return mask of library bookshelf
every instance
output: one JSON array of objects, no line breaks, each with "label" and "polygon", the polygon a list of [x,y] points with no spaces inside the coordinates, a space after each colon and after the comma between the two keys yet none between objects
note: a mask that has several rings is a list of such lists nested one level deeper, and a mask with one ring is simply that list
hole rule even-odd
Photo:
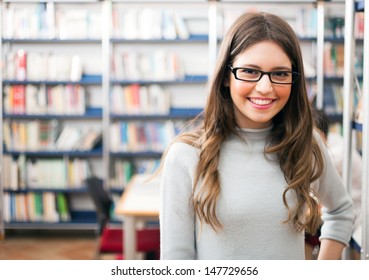
[{"label": "library bookshelf", "polygon": [[2,229],[33,229],[95,229],[96,215],[94,211],[85,206],[87,190],[83,180],[102,165],[102,126],[101,87],[102,81],[101,62],[101,4],[95,0],[83,3],[39,1],[2,1],[1,6],[1,50],[4,66],[1,71],[2,121],[2,172],[1,195],[2,204],[1,215]]},{"label": "library bookshelf", "polygon": [[[105,187],[110,190],[114,198],[118,199],[133,174],[151,172],[157,167],[162,153],[170,141],[183,127],[186,122],[201,113],[206,100],[207,82],[212,71],[218,47],[225,30],[240,12],[255,9],[277,13],[288,20],[298,33],[310,73],[308,80],[312,98],[316,93],[317,69],[315,52],[317,48],[316,1],[209,1],[203,0],[179,1],[120,1],[116,0],[42,1],[1,1],[2,41],[0,45],[5,64],[12,65],[1,69],[2,137],[4,144],[1,148],[2,174],[16,174],[17,180],[2,177],[0,196],[1,201],[9,201],[0,210],[0,232],[10,228],[89,229],[96,228],[96,216],[83,181],[85,177],[93,174],[103,178]],[[16,197],[20,201],[40,200],[45,194],[66,205],[68,215],[53,212],[53,219],[43,221],[37,216],[16,218],[9,214]],[[54,165],[62,171],[55,173],[64,175],[59,183],[27,176],[27,167],[35,171],[37,163],[47,167]],[[343,1],[327,3],[326,19],[335,18],[337,25],[343,14]],[[339,29],[336,25],[335,33],[327,27],[326,41],[334,48],[343,44]],[[50,140],[51,144],[45,140],[22,142],[28,131],[32,132],[42,127],[42,136]],[[338,72],[323,77],[327,84],[340,87],[344,80]],[[84,149],[78,146],[84,131],[95,136]],[[13,99],[14,88],[27,96],[27,101],[10,102],[10,92]],[[26,51],[27,67],[22,69],[22,59],[11,60],[11,54],[15,55]],[[331,116],[341,121],[341,116],[335,102]],[[20,213],[27,213],[26,203],[20,203]],[[48,95],[57,101],[48,109]],[[51,61],[59,67],[46,68],[46,61]],[[64,128],[68,128],[64,135],[64,141],[58,140]],[[331,56],[328,63],[337,63]],[[63,100],[69,104],[59,107]],[[61,73],[55,73],[55,68],[60,68]],[[77,179],[71,174],[80,174]],[[75,112],[70,104],[75,104]]]}]

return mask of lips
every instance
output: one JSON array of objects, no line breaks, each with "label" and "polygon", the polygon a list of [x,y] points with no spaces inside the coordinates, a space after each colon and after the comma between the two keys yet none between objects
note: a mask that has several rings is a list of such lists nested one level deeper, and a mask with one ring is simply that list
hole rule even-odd
[{"label": "lips", "polygon": [[266,106],[271,104],[274,100],[275,99],[271,99],[267,98],[268,99],[262,98],[248,98],[250,102],[256,105],[261,106]]}]

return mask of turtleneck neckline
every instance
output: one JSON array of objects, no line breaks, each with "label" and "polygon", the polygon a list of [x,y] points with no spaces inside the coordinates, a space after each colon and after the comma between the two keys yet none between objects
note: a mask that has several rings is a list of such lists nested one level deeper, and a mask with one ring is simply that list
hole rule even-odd
[{"label": "turtleneck neckline", "polygon": [[273,127],[273,125],[270,126],[265,128],[237,128],[236,130],[240,137],[241,136],[247,142],[251,140],[254,141],[261,141],[264,143],[265,140],[271,131]]},{"label": "turtleneck neckline", "polygon": [[258,133],[268,132],[272,130],[273,126],[272,124],[271,126],[264,128],[237,128],[237,130],[241,132]]}]

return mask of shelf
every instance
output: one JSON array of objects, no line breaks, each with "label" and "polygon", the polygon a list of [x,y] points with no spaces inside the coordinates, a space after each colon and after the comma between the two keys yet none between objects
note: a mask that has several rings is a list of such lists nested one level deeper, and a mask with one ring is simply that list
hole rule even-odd
[{"label": "shelf", "polygon": [[[37,188],[25,187],[25,189],[18,190],[14,190],[9,188],[4,187],[3,189],[4,193],[16,193],[14,194],[21,193],[38,193],[49,192],[58,193],[71,194],[75,194],[82,193],[80,194],[88,193],[88,189],[85,187],[79,187],[81,188],[74,187],[54,188]],[[113,187],[115,188],[110,188],[109,191],[114,194],[122,194],[124,190],[124,188],[125,187],[121,188]]]},{"label": "shelf", "polygon": [[[324,80],[325,82],[334,83],[343,83],[343,77],[333,76],[324,76]],[[314,81],[318,78],[315,76],[311,77],[306,77],[306,80],[312,82],[310,81]],[[361,79],[359,76],[359,80]]]},{"label": "shelf", "polygon": [[142,85],[159,84],[188,84],[205,83],[209,80],[208,79],[206,75],[186,75],[183,79],[165,80],[114,80],[114,79],[110,82],[114,85],[123,85],[138,84]]},{"label": "shelf", "polygon": [[175,43],[173,44],[182,43],[207,43],[209,38],[208,39],[208,35],[203,34],[205,35],[192,35],[187,39],[178,39],[180,38],[172,39],[129,39],[113,38],[109,40],[113,43],[134,44],[158,44]]},{"label": "shelf", "polygon": [[58,81],[38,80],[39,81],[33,80],[3,80],[3,84],[6,85],[25,85],[29,84],[36,85],[44,85],[48,86],[61,85],[101,85],[102,81],[102,76],[100,75],[84,75],[80,81]]},{"label": "shelf", "polygon": [[[342,37],[338,37],[328,36],[330,37],[325,37],[324,40],[325,42],[338,43],[344,43],[344,38]],[[304,42],[315,42],[317,41],[317,37],[298,37],[299,41]]]},{"label": "shelf", "polygon": [[203,110],[200,108],[172,108],[169,114],[163,114],[165,115],[157,114],[146,114],[148,115],[136,114],[129,115],[123,114],[112,114],[110,115],[111,119],[130,120],[141,120],[162,119],[184,119],[193,118],[200,114]]},{"label": "shelf", "polygon": [[25,39],[17,38],[13,38],[15,39],[9,38],[3,38],[1,43],[7,43],[22,44],[20,43],[27,44],[101,44],[102,40],[100,39],[60,39],[56,38],[52,39],[44,38],[23,38]]},{"label": "shelf", "polygon": [[4,187],[4,192],[9,193],[41,193],[45,192],[62,193],[68,194],[69,193],[87,193],[87,191],[88,191],[86,187],[82,187],[78,188],[69,186],[71,187],[55,188],[56,187],[50,188],[41,188],[25,187],[24,189],[18,190],[14,190]]},{"label": "shelf", "polygon": [[27,156],[34,157],[60,157],[64,156],[75,157],[101,157],[102,155],[102,148],[98,148],[90,151],[16,151],[4,150],[4,154],[6,154],[16,156],[23,154]]},{"label": "shelf", "polygon": [[162,152],[154,151],[145,151],[143,152],[110,152],[110,156],[113,157],[132,158],[159,158],[162,156]]},{"label": "shelf", "polygon": [[93,211],[70,211],[71,218],[71,222],[54,222],[56,223],[48,222],[5,222],[5,229],[48,229],[52,230],[61,229],[65,230],[74,229],[90,229],[92,230],[97,228],[97,222],[96,213]]},{"label": "shelf", "polygon": [[3,114],[3,118],[12,119],[101,119],[102,117],[102,108],[94,108],[90,107],[92,108],[86,108],[86,113],[83,115],[69,115],[49,114]]}]

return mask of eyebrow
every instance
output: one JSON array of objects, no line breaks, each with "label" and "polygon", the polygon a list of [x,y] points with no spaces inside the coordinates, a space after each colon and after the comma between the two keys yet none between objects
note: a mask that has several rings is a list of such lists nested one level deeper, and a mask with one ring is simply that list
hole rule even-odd
[{"label": "eyebrow", "polygon": [[[273,68],[271,68],[273,69],[269,71],[291,71],[293,70],[289,67],[282,66],[278,66]],[[258,70],[262,70],[262,68],[257,65],[253,64],[244,64],[238,67],[249,68],[250,68]]]}]

